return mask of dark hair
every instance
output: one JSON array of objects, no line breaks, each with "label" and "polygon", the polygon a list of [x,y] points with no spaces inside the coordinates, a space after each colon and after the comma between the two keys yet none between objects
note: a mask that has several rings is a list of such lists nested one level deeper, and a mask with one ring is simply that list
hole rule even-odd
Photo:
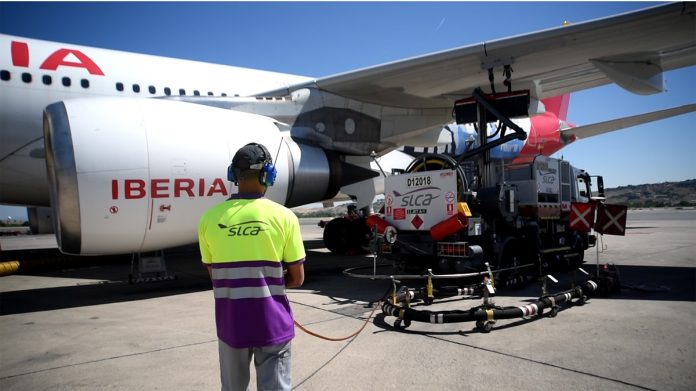
[{"label": "dark hair", "polygon": [[237,180],[252,181],[258,181],[259,176],[260,174],[260,170],[252,169],[242,169],[236,168],[235,173]]}]

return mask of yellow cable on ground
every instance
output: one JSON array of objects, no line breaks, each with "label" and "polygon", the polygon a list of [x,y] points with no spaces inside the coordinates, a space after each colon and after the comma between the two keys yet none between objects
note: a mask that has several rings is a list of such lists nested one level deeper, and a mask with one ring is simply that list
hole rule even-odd
[{"label": "yellow cable on ground", "polygon": [[0,262],[0,277],[10,275],[14,273],[19,269],[20,265],[19,261],[7,261],[3,262]]},{"label": "yellow cable on ground", "polygon": [[325,340],[332,341],[341,341],[349,339],[359,334],[365,328],[367,324],[374,314],[376,309],[379,307],[382,301],[381,300],[376,303],[367,319],[365,321],[360,329],[354,333],[350,335],[345,337],[337,338],[327,337],[316,333],[309,330],[303,326],[295,320],[294,321],[295,325],[303,331],[308,334]]}]

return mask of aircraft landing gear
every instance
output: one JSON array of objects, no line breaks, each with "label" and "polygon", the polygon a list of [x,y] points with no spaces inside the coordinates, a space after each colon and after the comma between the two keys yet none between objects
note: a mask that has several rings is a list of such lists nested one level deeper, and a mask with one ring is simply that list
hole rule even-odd
[{"label": "aircraft landing gear", "polygon": [[346,215],[348,216],[335,218],[325,223],[319,223],[324,228],[323,237],[324,243],[328,250],[335,254],[358,254],[365,253],[369,244],[370,230],[365,221],[365,218],[350,213]]}]

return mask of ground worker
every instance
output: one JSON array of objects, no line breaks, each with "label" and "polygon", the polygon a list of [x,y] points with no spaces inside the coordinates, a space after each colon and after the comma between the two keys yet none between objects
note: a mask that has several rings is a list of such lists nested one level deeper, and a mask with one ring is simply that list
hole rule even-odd
[{"label": "ground worker", "polygon": [[200,220],[198,232],[201,257],[211,276],[214,294],[222,390],[246,390],[249,384],[251,358],[254,358],[258,390],[291,390],[291,341],[294,336],[293,317],[285,289],[301,286],[304,280],[304,266],[305,252],[297,217],[287,208],[264,197],[266,189],[274,184],[276,172],[270,153],[262,144],[250,143],[237,151],[228,170],[228,179],[238,185],[238,192],[222,203],[206,211]]}]

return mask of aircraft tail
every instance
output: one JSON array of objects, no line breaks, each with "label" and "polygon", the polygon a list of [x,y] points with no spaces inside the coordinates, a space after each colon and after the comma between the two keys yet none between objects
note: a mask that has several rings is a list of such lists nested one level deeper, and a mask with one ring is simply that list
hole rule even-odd
[{"label": "aircraft tail", "polygon": [[562,95],[541,100],[545,107],[547,112],[551,112],[555,114],[560,120],[566,121],[567,119],[568,109],[570,97],[570,94],[564,94]]}]

